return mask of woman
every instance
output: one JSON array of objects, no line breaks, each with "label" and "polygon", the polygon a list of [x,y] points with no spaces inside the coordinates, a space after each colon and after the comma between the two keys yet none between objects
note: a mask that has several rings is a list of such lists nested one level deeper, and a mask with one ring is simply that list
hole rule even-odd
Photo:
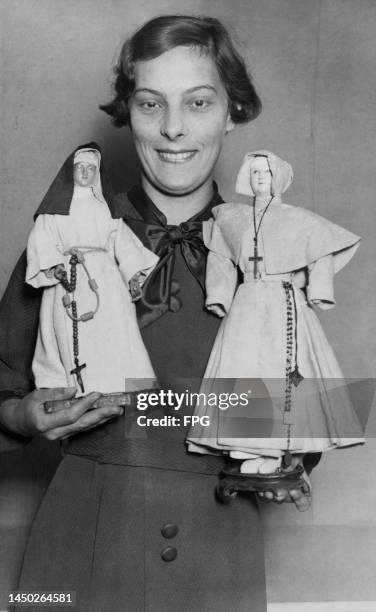
[{"label": "woman", "polygon": [[[77,591],[78,610],[210,611],[259,612],[266,610],[263,557],[257,508],[252,498],[240,498],[228,507],[214,501],[213,492],[222,463],[219,458],[188,455],[184,449],[185,430],[135,429],[133,419],[121,418],[122,408],[105,406],[87,411],[98,397],[92,393],[69,409],[46,415],[42,405],[45,400],[73,398],[75,390],[30,391],[29,365],[34,346],[25,347],[24,335],[15,333],[27,322],[34,332],[28,335],[32,343],[38,318],[39,295],[25,296],[23,286],[16,281],[25,273],[21,262],[4,296],[2,320],[14,330],[3,358],[5,365],[1,424],[18,437],[42,433],[47,439],[64,439],[66,454],[45,497],[32,528],[19,587],[23,591],[59,589]],[[126,221],[143,242],[160,256],[160,262],[148,285],[139,312],[146,347],[159,380],[168,388],[179,389],[187,377],[201,379],[218,326],[218,319],[204,310],[203,282],[206,256],[201,234],[201,222],[210,217],[211,208],[222,202],[211,178],[226,135],[238,123],[249,121],[260,113],[260,101],[224,28],[216,19],[168,16],[149,21],[123,46],[116,72],[116,98],[105,108],[118,126],[130,124],[142,169],[141,184],[122,197]],[[286,492],[280,491],[278,502],[286,498]],[[14,398],[14,388],[24,398]]]}]

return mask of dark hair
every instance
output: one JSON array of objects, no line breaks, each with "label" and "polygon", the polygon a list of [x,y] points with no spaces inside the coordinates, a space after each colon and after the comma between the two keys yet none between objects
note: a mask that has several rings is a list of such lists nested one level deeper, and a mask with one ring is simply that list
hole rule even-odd
[{"label": "dark hair", "polygon": [[229,98],[231,119],[235,123],[244,123],[255,119],[261,111],[261,103],[243,60],[236,50],[226,29],[217,19],[209,17],[197,17],[178,15],[160,16],[149,21],[143,26],[129,39],[125,42],[121,50],[118,62],[114,70],[116,77],[114,84],[115,98],[108,104],[99,107],[111,116],[114,125],[118,127],[124,126],[129,124],[128,102],[134,89],[134,67],[136,62],[148,60],[158,57],[165,52],[179,46],[197,47],[212,57],[217,67],[222,82]]}]

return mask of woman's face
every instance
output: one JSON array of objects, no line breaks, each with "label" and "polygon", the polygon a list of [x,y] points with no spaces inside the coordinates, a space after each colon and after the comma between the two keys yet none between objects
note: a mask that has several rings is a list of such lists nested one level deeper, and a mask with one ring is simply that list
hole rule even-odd
[{"label": "woman's face", "polygon": [[198,49],[179,46],[152,60],[137,62],[135,68],[135,89],[129,105],[131,125],[135,145],[142,167],[144,178],[158,190],[171,195],[182,195],[191,193],[212,179],[212,173],[222,147],[225,134],[234,127],[229,115],[227,95],[214,62],[211,57],[202,53]]},{"label": "woman's face", "polygon": [[265,196],[271,194],[271,188],[272,178],[268,162],[265,157],[256,157],[252,162],[250,169],[250,181],[253,193],[257,196]]}]

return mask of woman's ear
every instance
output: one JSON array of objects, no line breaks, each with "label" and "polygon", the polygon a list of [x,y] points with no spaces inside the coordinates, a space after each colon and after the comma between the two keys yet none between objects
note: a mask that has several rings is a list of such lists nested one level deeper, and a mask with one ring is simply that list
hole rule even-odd
[{"label": "woman's ear", "polygon": [[226,121],[226,125],[225,134],[227,134],[233,130],[235,126],[235,125],[231,117],[230,110],[227,115]]}]

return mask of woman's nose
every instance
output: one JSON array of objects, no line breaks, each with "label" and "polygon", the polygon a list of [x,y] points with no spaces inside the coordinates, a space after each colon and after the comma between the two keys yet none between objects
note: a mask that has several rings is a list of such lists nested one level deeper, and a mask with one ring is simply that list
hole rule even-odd
[{"label": "woman's nose", "polygon": [[186,134],[186,130],[184,118],[182,110],[176,109],[168,109],[164,114],[162,122],[160,131],[162,135],[166,137],[170,140],[174,140],[179,139]]}]

